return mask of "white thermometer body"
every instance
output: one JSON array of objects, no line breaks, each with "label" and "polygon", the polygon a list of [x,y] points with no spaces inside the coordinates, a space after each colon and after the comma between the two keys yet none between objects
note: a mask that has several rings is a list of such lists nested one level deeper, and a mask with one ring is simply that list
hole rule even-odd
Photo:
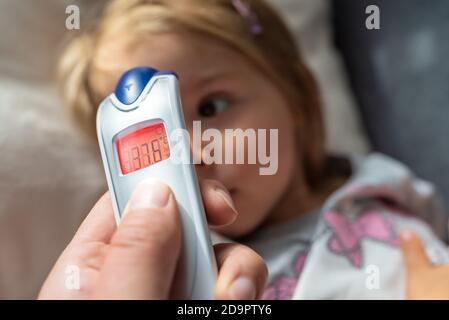
[{"label": "white thermometer body", "polygon": [[179,265],[180,269],[175,284],[174,299],[213,299],[213,291],[217,274],[217,269],[194,166],[190,163],[174,161],[174,157],[190,159],[190,151],[188,138],[177,135],[175,140],[170,138],[175,130],[186,129],[180,99],[178,80],[173,72],[158,72],[154,69],[141,67],[129,70],[121,78],[117,85],[116,90],[101,103],[97,112],[97,133],[108,185],[113,205],[116,222],[119,223],[125,207],[132,193],[139,182],[148,178],[154,178],[167,184],[175,194],[182,225],[182,247]]}]

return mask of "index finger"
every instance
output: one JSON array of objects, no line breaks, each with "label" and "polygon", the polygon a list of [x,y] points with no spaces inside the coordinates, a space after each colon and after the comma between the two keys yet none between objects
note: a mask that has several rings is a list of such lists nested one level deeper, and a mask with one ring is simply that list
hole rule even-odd
[{"label": "index finger", "polygon": [[111,199],[109,191],[100,198],[91,210],[80,226],[72,240],[72,243],[85,242],[98,242],[109,243],[116,229],[116,226]]}]

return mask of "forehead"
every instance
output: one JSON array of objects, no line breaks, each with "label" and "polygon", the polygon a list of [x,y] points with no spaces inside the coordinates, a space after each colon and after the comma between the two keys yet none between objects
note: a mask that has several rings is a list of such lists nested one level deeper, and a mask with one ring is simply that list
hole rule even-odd
[{"label": "forehead", "polygon": [[97,57],[101,70],[109,70],[109,88],[113,88],[117,79],[125,70],[137,66],[150,66],[159,70],[174,70],[180,75],[181,81],[190,86],[213,77],[241,74],[248,65],[242,55],[222,42],[207,36],[186,32],[184,33],[174,33],[154,34],[125,47],[111,42],[103,41],[98,50]]}]

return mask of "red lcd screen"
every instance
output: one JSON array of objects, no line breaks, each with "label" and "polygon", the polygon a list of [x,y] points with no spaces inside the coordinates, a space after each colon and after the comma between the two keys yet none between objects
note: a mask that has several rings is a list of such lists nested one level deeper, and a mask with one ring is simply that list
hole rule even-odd
[{"label": "red lcd screen", "polygon": [[163,123],[156,123],[129,133],[122,137],[118,138],[115,142],[122,174],[125,175],[150,166],[154,164],[169,158],[170,152],[165,128]]}]

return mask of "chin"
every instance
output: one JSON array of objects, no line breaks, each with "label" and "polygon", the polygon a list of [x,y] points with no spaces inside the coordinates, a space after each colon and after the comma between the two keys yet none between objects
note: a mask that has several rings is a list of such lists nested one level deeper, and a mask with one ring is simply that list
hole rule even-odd
[{"label": "chin", "polygon": [[243,221],[242,217],[238,217],[232,224],[226,226],[220,227],[214,227],[213,230],[226,237],[232,239],[238,239],[244,237],[248,235],[256,229],[262,221]]},{"label": "chin", "polygon": [[235,221],[231,224],[226,226],[220,227],[215,227],[212,229],[225,237],[235,240],[244,237],[250,234],[254,231],[265,221],[266,215],[262,213],[255,211],[254,208],[257,207],[254,202],[250,201],[249,198],[248,193],[243,193],[244,195],[242,198],[242,190],[234,187],[228,189],[232,198],[239,214]]}]

